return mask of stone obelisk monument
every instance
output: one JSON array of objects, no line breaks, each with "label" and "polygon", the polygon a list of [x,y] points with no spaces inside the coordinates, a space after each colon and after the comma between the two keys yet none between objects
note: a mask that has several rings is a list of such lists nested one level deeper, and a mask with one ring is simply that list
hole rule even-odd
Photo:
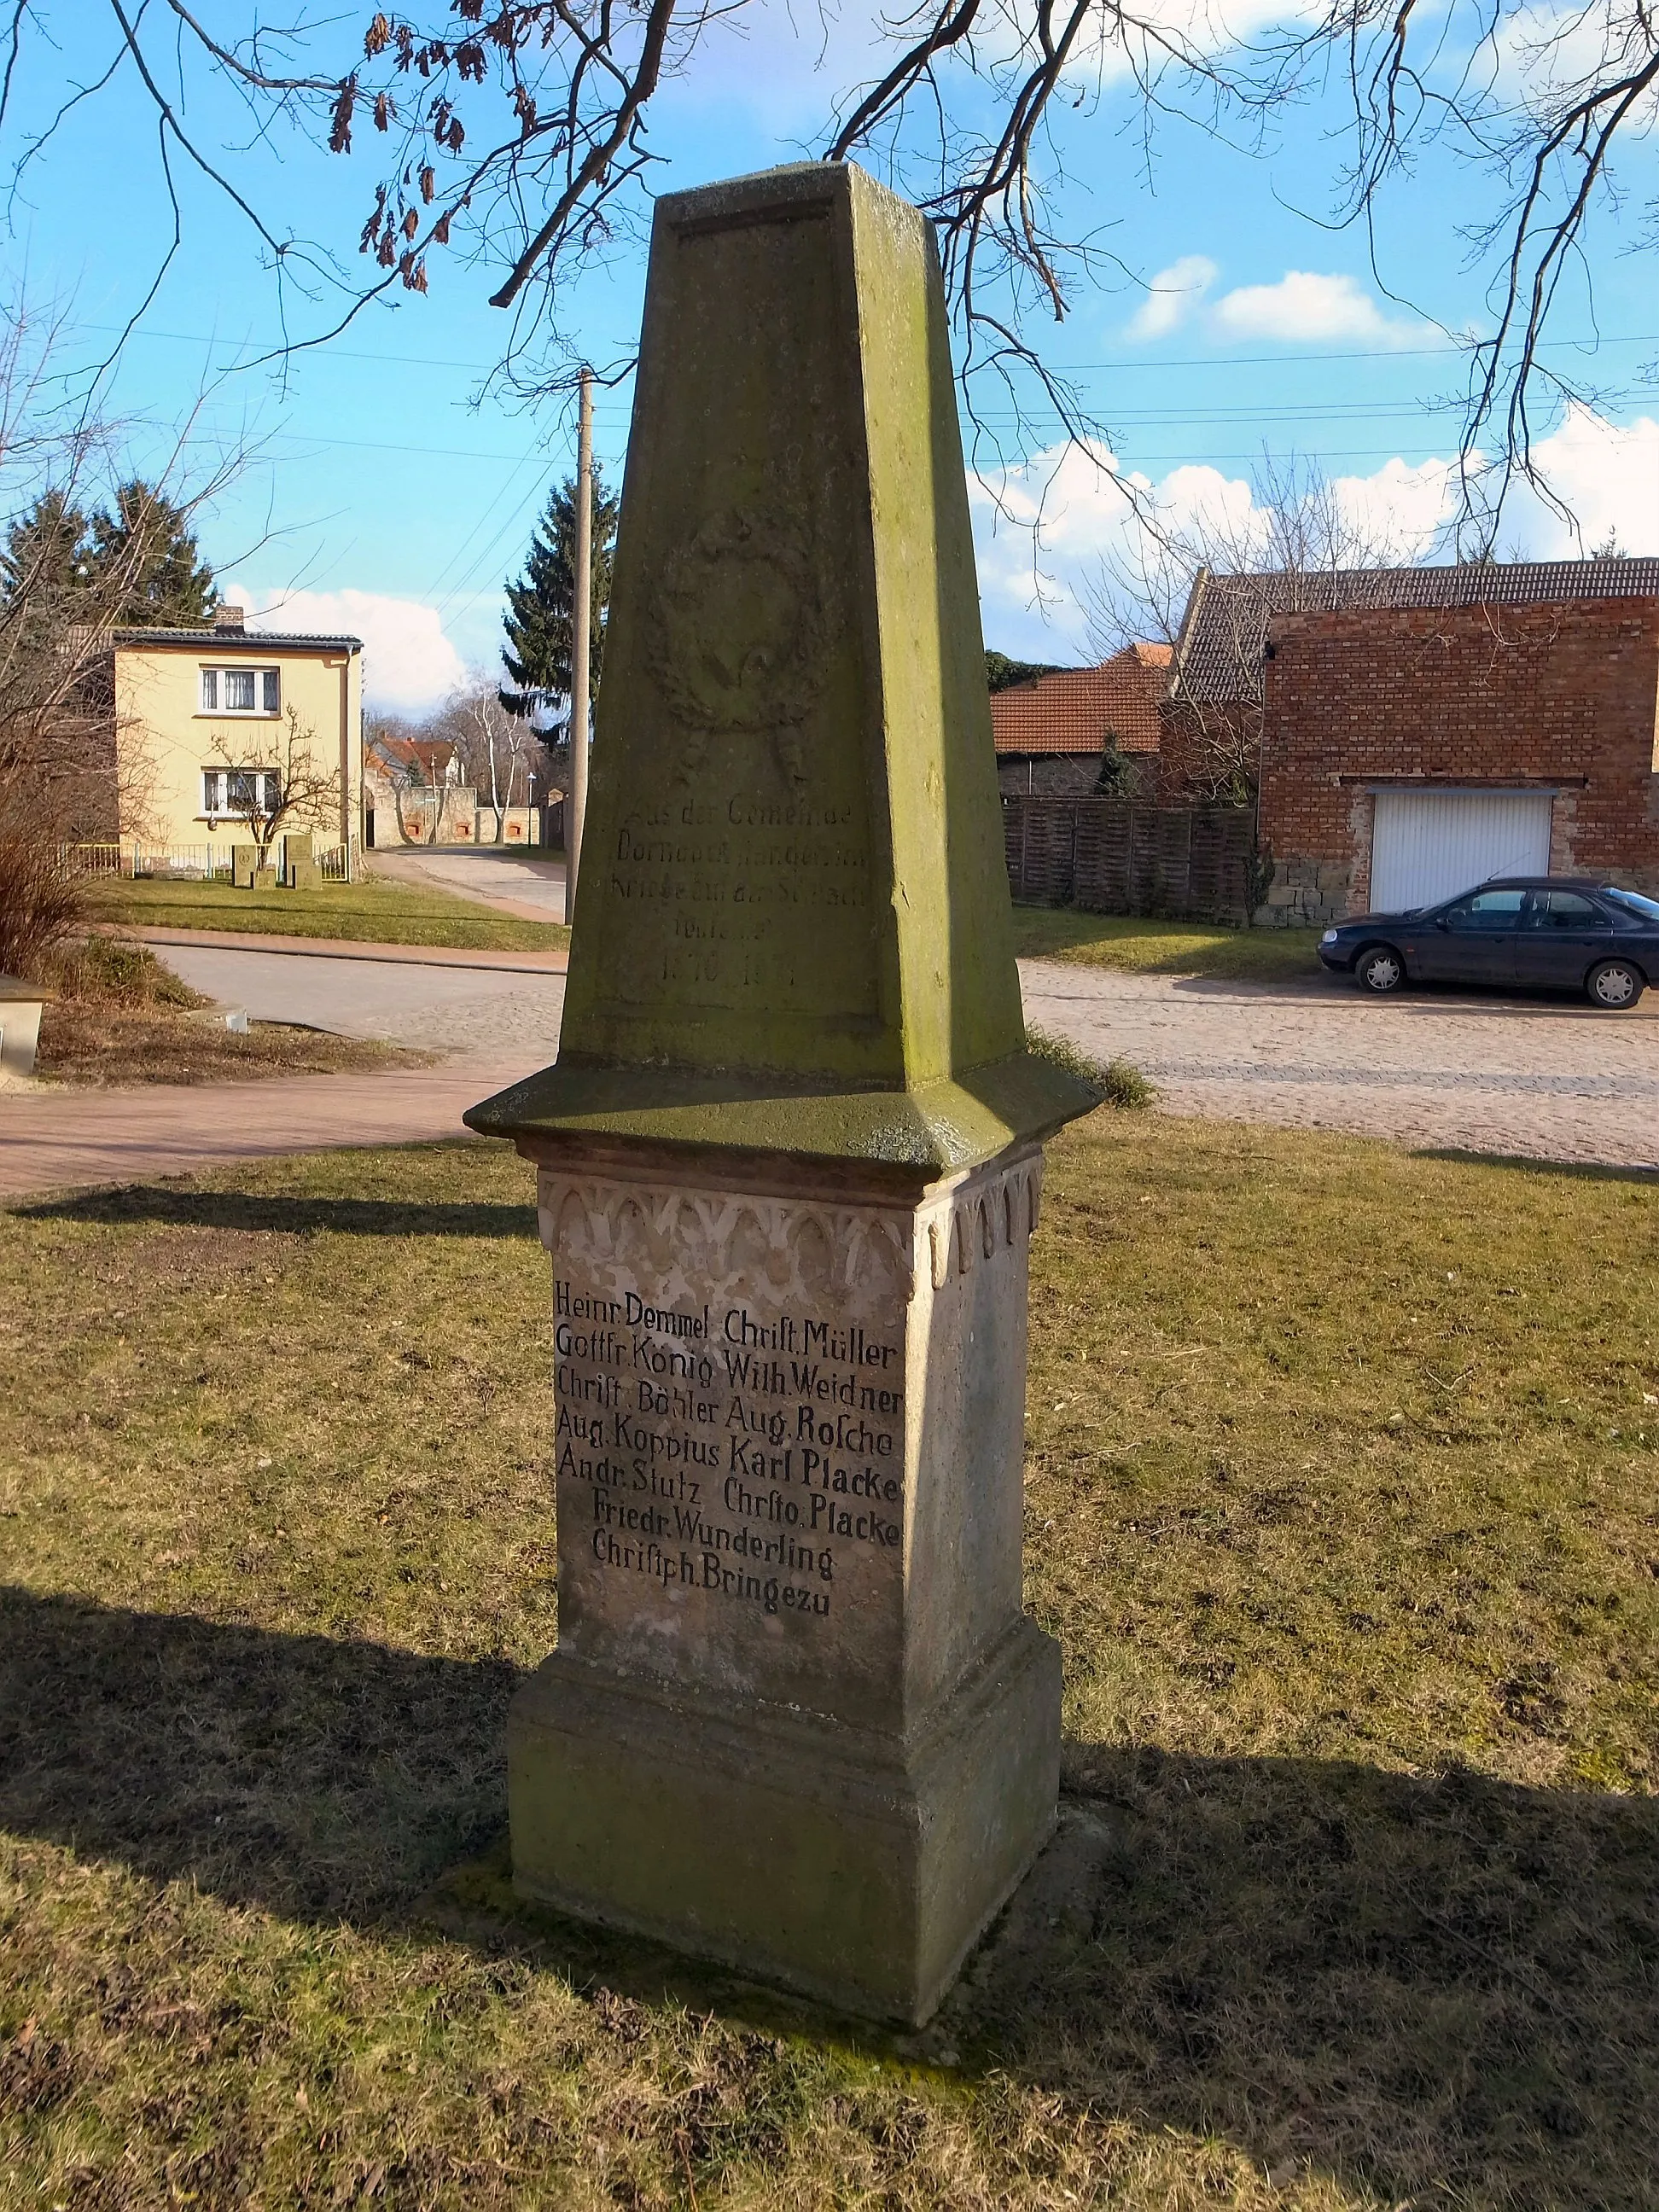
[{"label": "stone obelisk monument", "polygon": [[540,1222],[553,1273],[559,1643],[514,1703],[508,1736],[515,1885],[568,1912],[641,1931],[866,2014],[921,2021],[1049,1832],[1056,1812],[1060,1654],[1021,1611],[1021,1529],[1028,1242],[1037,1216],[1042,1139],[1093,1099],[1024,1047],[944,293],[928,223],[854,167],[814,164],[658,202],[560,1060],[467,1115],[538,1163]]}]

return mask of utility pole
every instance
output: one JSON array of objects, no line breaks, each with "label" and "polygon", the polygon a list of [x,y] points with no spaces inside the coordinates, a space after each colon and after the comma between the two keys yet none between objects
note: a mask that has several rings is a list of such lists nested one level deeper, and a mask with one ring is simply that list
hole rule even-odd
[{"label": "utility pole", "polygon": [[565,844],[566,853],[565,921],[568,927],[574,920],[587,787],[592,586],[592,374],[583,368],[580,379],[579,433],[572,635],[570,720],[571,776],[566,806]]}]

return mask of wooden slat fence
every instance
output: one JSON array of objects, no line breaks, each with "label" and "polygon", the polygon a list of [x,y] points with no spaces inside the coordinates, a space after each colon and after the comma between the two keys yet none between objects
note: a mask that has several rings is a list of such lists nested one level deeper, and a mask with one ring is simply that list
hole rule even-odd
[{"label": "wooden slat fence", "polygon": [[1085,911],[1243,923],[1248,919],[1252,849],[1251,817],[1246,807],[1163,808],[1134,800],[1020,794],[1003,800],[1006,848],[1012,896],[1021,903],[1074,906]]}]

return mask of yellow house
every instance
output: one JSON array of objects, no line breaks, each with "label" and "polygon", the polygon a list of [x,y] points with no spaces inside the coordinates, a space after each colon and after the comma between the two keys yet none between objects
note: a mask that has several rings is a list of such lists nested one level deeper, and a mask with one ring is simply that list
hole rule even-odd
[{"label": "yellow house", "polygon": [[248,631],[240,607],[222,606],[210,629],[124,629],[112,638],[114,728],[120,846],[198,866],[204,849],[213,846],[215,865],[228,865],[230,846],[250,836],[249,818],[285,808],[276,832],[310,831],[316,851],[361,849],[363,821],[362,646],[358,638]]}]

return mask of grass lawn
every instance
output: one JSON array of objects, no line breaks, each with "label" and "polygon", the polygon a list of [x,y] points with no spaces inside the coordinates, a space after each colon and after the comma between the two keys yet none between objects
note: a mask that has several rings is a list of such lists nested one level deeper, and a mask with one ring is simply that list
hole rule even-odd
[{"label": "grass lawn", "polygon": [[87,912],[91,920],[173,928],[216,930],[477,949],[551,951],[568,946],[569,932],[561,926],[520,920],[438,890],[374,878],[350,884],[325,883],[311,891],[238,890],[227,883],[103,878],[88,886]]},{"label": "grass lawn", "polygon": [[1016,906],[1013,912],[1018,956],[1139,972],[1194,975],[1218,979],[1269,981],[1312,978],[1322,974],[1316,954],[1316,933],[1311,930],[1231,929],[1204,924],[1087,914],[1067,908]]},{"label": "grass lawn", "polygon": [[1103,1112],[1055,1144],[1033,1264],[1027,1601],[1065,1647],[1066,1751],[1061,1836],[927,2033],[872,2034],[550,1918],[514,1922],[503,1906],[501,1723],[513,1686],[554,1633],[547,1261],[534,1241],[529,1170],[484,1146],[326,1155],[0,1214],[0,2206],[146,2206],[1126,2208],[1652,2207],[1659,2107],[1659,1186],[1637,1177],[1426,1158],[1356,1141]]}]

